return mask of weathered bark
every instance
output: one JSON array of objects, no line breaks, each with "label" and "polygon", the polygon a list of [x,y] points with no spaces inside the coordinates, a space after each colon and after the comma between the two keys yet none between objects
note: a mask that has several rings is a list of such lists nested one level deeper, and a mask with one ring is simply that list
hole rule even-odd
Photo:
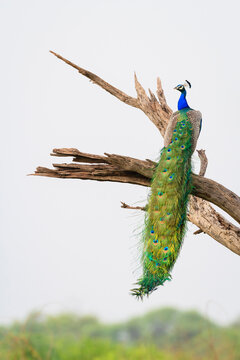
[{"label": "weathered bark", "polygon": [[[207,234],[232,251],[240,255],[240,230],[213,209],[207,200],[220,207],[236,220],[240,223],[240,200],[238,196],[220,184],[204,177],[207,165],[207,159],[203,150],[199,150],[199,155],[201,162],[201,167],[199,175],[193,174],[193,179],[194,189],[192,194],[196,196],[190,196],[188,219],[200,228],[194,234],[202,232]],[[74,158],[75,163],[67,164],[53,164],[55,169],[50,169],[42,167],[38,167],[34,175],[61,178],[67,178],[84,179],[102,181],[114,181],[135,184],[149,187],[156,163],[150,160],[140,160],[124,156],[112,154],[105,154],[105,156],[82,153],[76,149],[54,149],[51,155],[58,156],[70,156]],[[155,125],[162,135],[164,135],[172,111],[167,104],[162,87],[160,79],[157,79],[157,97],[149,90],[149,98],[135,75],[135,86],[137,94],[137,98],[131,97],[105,81],[96,75],[87,70],[83,69],[59,55],[51,51],[54,55],[79,71],[79,72],[123,102],[143,111]],[[121,207],[128,208],[135,208],[123,203]],[[136,207],[142,210],[145,208]]]}]

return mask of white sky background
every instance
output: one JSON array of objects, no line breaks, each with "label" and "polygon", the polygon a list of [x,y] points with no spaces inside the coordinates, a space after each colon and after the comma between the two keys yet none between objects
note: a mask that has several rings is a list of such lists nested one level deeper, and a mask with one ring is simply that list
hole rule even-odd
[{"label": "white sky background", "polygon": [[[120,200],[133,204],[139,201],[144,204],[149,190],[134,185],[75,180],[27,177],[38,166],[51,166],[52,162],[66,162],[71,159],[49,157],[52,148],[75,147],[84,152],[100,154],[106,152],[156,160],[164,142],[154,126],[143,113],[122,103],[87,80],[47,51],[51,49],[96,74],[130,95],[135,96],[133,74],[135,70],[142,85],[155,91],[157,75],[161,77],[169,105],[175,109],[179,94],[172,87],[187,79],[193,84],[188,96],[189,105],[203,113],[203,127],[197,148],[206,149],[209,162],[207,175],[239,194],[239,85],[240,81],[239,20],[239,1],[96,1],[18,1],[2,0],[0,20],[1,46],[1,160],[0,295],[0,323],[24,317],[34,309],[46,312],[65,311],[76,311],[81,314],[92,313],[107,321],[119,321],[161,306],[176,306],[183,309],[194,308],[225,324],[240,315],[239,281],[240,261],[236,255],[206,235],[192,236],[195,227],[190,226],[179,258],[172,273],[174,279],[141,303],[128,294],[138,276],[137,244],[139,239],[135,232],[143,223],[143,214],[120,209]],[[196,154],[194,160],[197,169],[199,164]]]}]

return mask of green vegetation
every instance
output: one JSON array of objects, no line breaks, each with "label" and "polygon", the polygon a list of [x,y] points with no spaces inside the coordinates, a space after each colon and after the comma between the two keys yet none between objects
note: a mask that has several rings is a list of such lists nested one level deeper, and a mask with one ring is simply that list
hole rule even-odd
[{"label": "green vegetation", "polygon": [[227,327],[221,327],[194,311],[185,312],[170,308],[164,308],[130,320],[126,322],[117,324],[102,324],[94,316],[79,316],[72,314],[64,314],[56,316],[45,316],[40,313],[32,313],[24,323],[16,322],[8,327],[0,326],[0,360],[7,360],[129,360],[198,360],[221,359],[233,360],[240,359],[240,320]]}]

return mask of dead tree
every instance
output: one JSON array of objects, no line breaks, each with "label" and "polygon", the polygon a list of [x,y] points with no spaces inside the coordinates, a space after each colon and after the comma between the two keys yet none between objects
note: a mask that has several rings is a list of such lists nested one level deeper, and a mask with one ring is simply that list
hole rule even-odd
[{"label": "dead tree", "polygon": [[[189,203],[189,207],[188,220],[194,224],[200,229],[193,234],[205,233],[235,253],[240,255],[240,229],[222,216],[210,205],[210,202],[216,205],[227,213],[240,224],[240,198],[234,193],[222,185],[210,179],[204,177],[207,166],[207,158],[204,150],[199,150],[198,153],[201,162],[201,166],[199,175],[193,174],[193,188]],[[53,149],[52,156],[63,157],[73,157],[73,163],[53,164],[54,169],[50,169],[43,167],[38,167],[33,175],[60,178],[120,182],[124,183],[137,184],[143,186],[150,186],[151,181],[156,163],[150,160],[141,160],[125,156],[113,154],[96,155],[84,153],[74,148]],[[166,101],[166,100],[159,77],[157,80],[157,98],[149,88],[149,96],[148,96],[135,75],[135,86],[137,94],[136,98],[131,97],[108,83],[96,75],[87,70],[83,69],[59,55],[51,51],[51,53],[69,65],[75,68],[81,74],[85,76],[121,101],[127,104],[143,111],[154,124],[163,136],[172,112]],[[132,207],[122,202],[122,207],[128,209],[136,209],[145,210],[141,207]]]}]

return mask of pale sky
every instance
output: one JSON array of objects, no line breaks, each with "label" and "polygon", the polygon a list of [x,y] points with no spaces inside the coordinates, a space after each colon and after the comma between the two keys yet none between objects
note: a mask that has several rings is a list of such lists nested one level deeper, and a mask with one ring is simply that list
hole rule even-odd
[{"label": "pale sky", "polygon": [[[134,185],[75,180],[65,180],[25,176],[41,165],[50,167],[52,163],[66,162],[71,159],[52,158],[49,154],[53,148],[74,147],[84,152],[100,154],[106,152],[156,160],[164,142],[155,127],[141,111],[127,106],[81,76],[73,69],[51,55],[50,49],[100,76],[129,95],[135,96],[133,76],[135,70],[142,85],[155,91],[157,75],[161,77],[169,105],[175,110],[179,94],[172,88],[186,79],[193,83],[188,95],[189,105],[203,113],[203,126],[197,149],[205,148],[210,163],[206,175],[239,194],[239,85],[240,81],[239,18],[239,1],[160,1],[116,1],[2,0],[0,16],[1,37],[1,117],[2,121],[1,142],[1,169],[0,310],[0,323],[24,318],[30,311],[39,310],[48,313],[59,311],[75,311],[81,314],[92,313],[107,321],[119,321],[161,306],[175,306],[182,309],[197,309],[207,316],[224,323],[234,320],[240,313],[239,273],[240,263],[238,256],[206,235],[194,236],[195,227],[190,225],[179,257],[172,273],[173,279],[143,302],[137,301],[128,294],[139,275],[137,246],[144,219],[143,214],[120,209],[120,201],[145,204],[148,189]],[[193,159],[197,171],[199,163],[195,153]]]}]

